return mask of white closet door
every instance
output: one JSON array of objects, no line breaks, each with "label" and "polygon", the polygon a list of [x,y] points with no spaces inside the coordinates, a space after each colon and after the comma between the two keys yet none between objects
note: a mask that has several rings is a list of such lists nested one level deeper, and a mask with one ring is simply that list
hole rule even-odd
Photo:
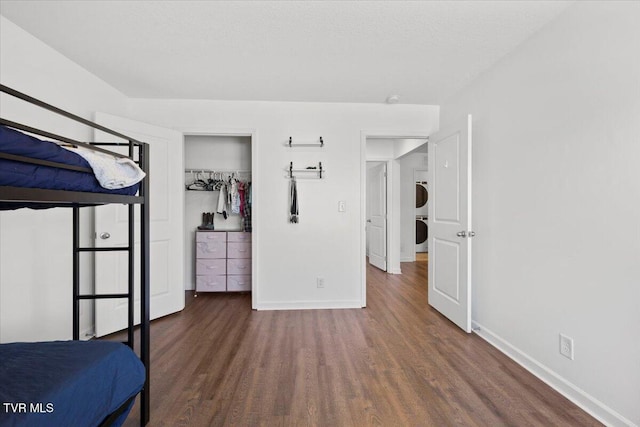
[{"label": "white closet door", "polygon": [[369,204],[370,210],[367,222],[369,241],[369,260],[370,264],[384,271],[387,271],[387,243],[386,239],[387,231],[387,216],[386,207],[387,203],[386,194],[386,162],[374,167],[370,172],[370,178],[367,183],[367,195],[369,198]]},{"label": "white closet door", "polygon": [[[183,135],[179,132],[102,113],[96,113],[96,122],[149,144],[150,180],[150,315],[152,320],[184,309],[183,258],[182,228],[183,224]],[[128,222],[127,205],[104,205],[96,208],[95,221],[96,247],[127,246],[127,227]],[[101,294],[126,292],[128,264],[126,252],[104,252],[95,254],[95,271],[96,293]],[[127,320],[127,305],[125,300],[96,300],[96,336],[102,336],[126,328]],[[136,255],[135,275],[136,279],[135,318],[139,324],[139,256]],[[96,131],[95,139],[102,142],[115,140],[113,136]],[[136,241],[135,246],[138,255],[140,241]],[[136,230],[139,224],[136,218]]]}]

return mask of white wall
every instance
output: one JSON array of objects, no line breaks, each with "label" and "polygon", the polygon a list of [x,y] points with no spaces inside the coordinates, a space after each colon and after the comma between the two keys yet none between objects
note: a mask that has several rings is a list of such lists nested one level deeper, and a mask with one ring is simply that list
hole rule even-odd
[{"label": "white wall", "polygon": [[366,154],[366,158],[371,161],[385,159],[383,160],[391,159],[395,158],[395,139],[382,139],[370,138],[367,139]]},{"label": "white wall", "polygon": [[425,150],[424,145],[429,139],[418,139],[414,138],[402,139],[403,138],[395,140],[394,149],[395,158],[400,158],[413,152],[420,150]]},{"label": "white wall", "polygon": [[[204,169],[222,171],[251,171],[251,138],[243,136],[217,135],[186,135],[185,140],[185,169]],[[185,254],[185,289],[195,289],[195,258],[194,254],[195,244],[195,231],[202,222],[202,212],[216,212],[219,191],[186,191],[185,198],[185,218],[184,222]],[[226,221],[222,215],[215,214],[214,225],[216,230],[244,230],[241,215],[229,213]],[[245,173],[237,176],[243,181],[250,181],[251,175]],[[187,184],[193,181],[194,175],[190,173],[186,175]],[[202,179],[209,179],[206,174]]]},{"label": "white wall", "polygon": [[[640,2],[577,2],[512,54],[449,101],[442,108],[443,125],[472,112],[474,119],[474,239],[473,319],[482,336],[495,343],[610,425],[640,425],[640,166]],[[559,355],[559,332],[575,339],[575,361]]]},{"label": "white wall", "polygon": [[[419,130],[427,135],[437,126],[438,108],[429,106],[310,103],[243,102],[183,100],[130,100],[130,114],[132,118],[173,127],[186,132],[217,132],[221,130],[254,130],[257,154],[253,155],[254,169],[254,242],[259,254],[256,276],[258,285],[257,306],[264,309],[281,308],[359,307],[362,299],[361,275],[364,241],[361,206],[361,131],[366,130],[384,130],[396,135]],[[285,170],[291,161],[302,167],[314,165],[321,160],[326,170],[325,179],[299,179],[298,184],[300,211],[300,224],[288,223],[289,184]],[[322,136],[325,142],[324,148],[289,148],[284,145],[290,136],[299,141],[309,141]],[[316,279],[320,276],[325,278],[325,289],[316,288]],[[337,212],[339,200],[346,201],[346,213]]]},{"label": "white wall", "polygon": [[[0,342],[69,339],[72,335],[72,272],[71,209],[52,209],[41,211],[21,210],[0,213]],[[3,84],[89,119],[96,110],[122,115],[125,107],[125,97],[97,78],[4,18],[0,15],[0,80]],[[0,98],[0,109],[3,117],[81,140],[90,140],[92,130],[26,104],[3,94]],[[85,208],[82,213],[81,238],[83,244],[92,244],[92,214]],[[88,266],[82,269],[82,290],[91,290],[93,285],[91,263],[88,255],[81,260]],[[92,307],[89,303],[82,306],[81,329],[89,329],[92,324]]]}]

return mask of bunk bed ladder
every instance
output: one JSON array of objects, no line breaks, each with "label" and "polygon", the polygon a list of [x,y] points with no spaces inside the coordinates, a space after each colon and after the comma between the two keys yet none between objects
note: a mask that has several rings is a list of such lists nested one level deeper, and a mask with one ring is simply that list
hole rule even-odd
[{"label": "bunk bed ladder", "polygon": [[[73,206],[72,210],[73,212],[73,340],[80,340],[80,327],[79,323],[80,309],[80,302],[83,300],[89,300],[126,298],[128,306],[127,339],[126,344],[133,349],[134,347],[134,289],[135,285],[134,270],[134,205],[128,205],[128,223],[129,238],[128,245],[123,247],[80,247],[80,235],[79,224],[80,210],[79,206]],[[83,252],[114,252],[117,251],[128,251],[128,288],[126,293],[100,294],[82,294],[80,291],[80,254]]]}]

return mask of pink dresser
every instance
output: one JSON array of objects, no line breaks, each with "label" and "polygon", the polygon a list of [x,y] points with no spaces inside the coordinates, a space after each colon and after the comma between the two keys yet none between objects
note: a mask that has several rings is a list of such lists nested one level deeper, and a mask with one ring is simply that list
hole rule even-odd
[{"label": "pink dresser", "polygon": [[251,291],[251,233],[238,231],[196,231],[196,292]]}]

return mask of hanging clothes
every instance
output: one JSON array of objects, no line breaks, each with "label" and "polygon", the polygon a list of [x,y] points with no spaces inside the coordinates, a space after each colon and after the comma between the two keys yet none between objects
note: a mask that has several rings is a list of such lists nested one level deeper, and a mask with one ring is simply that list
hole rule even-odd
[{"label": "hanging clothes", "polygon": [[231,184],[230,194],[231,200],[231,212],[234,213],[239,214],[240,212],[240,199],[238,191],[238,182],[236,179],[232,179]]},{"label": "hanging clothes", "polygon": [[240,181],[238,183],[239,206],[239,211],[240,215],[244,218],[245,214],[244,210],[245,210],[246,187],[246,184]]},{"label": "hanging clothes", "polygon": [[295,177],[292,177],[290,184],[290,223],[298,223],[299,217],[298,203],[297,186]]},{"label": "hanging clothes", "polygon": [[249,181],[246,185],[244,207],[244,231],[248,232],[252,232],[251,209],[251,184]]},{"label": "hanging clothes", "polygon": [[222,185],[220,188],[220,192],[219,194],[217,208],[217,212],[218,214],[222,214],[225,220],[227,219],[227,190],[226,185]]},{"label": "hanging clothes", "polygon": [[229,213],[231,213],[232,199],[232,189],[231,180],[229,179],[226,184],[226,200],[227,206],[229,209]]}]

